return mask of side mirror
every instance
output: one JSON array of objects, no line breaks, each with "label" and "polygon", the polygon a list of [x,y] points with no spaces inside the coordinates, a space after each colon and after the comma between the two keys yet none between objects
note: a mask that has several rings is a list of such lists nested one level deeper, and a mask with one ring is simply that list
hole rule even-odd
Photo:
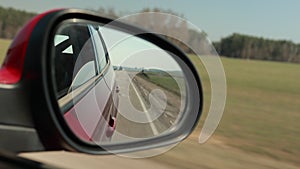
[{"label": "side mirror", "polygon": [[[36,17],[19,33],[12,45],[5,62],[0,72],[0,107],[6,105],[15,106],[1,111],[1,125],[14,126],[15,128],[7,132],[6,142],[11,141],[17,145],[16,140],[25,140],[27,144],[15,146],[11,144],[10,151],[59,150],[63,149],[94,154],[104,154],[108,152],[127,152],[164,146],[180,142],[191,133],[200,116],[202,108],[202,93],[200,79],[195,68],[187,56],[178,48],[160,36],[137,27],[121,22],[103,18],[92,12],[74,9],[66,9],[47,12]],[[0,146],[6,146],[4,142],[1,138]],[[7,130],[2,127],[0,131]]]}]

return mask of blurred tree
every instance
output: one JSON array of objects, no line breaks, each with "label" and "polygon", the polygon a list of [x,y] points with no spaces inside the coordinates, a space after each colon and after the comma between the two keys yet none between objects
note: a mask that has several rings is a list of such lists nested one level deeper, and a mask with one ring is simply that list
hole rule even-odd
[{"label": "blurred tree", "polygon": [[214,44],[217,50],[220,55],[230,57],[237,58],[250,59],[269,60],[276,61],[293,62],[300,63],[300,46],[290,41],[282,40],[274,40],[266,39],[234,33],[228,37],[222,38],[220,42],[215,42]]},{"label": "blurred tree", "polygon": [[33,13],[32,13],[24,11],[18,10],[11,8],[6,8],[0,7],[0,38],[11,39],[15,36],[17,32],[21,29],[23,25],[37,14]]}]

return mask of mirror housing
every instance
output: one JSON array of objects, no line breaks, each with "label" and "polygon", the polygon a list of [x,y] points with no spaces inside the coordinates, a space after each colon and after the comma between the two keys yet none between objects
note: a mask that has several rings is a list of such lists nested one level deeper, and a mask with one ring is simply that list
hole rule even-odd
[{"label": "mirror housing", "polygon": [[[19,152],[24,151],[59,150],[64,150],[75,151],[93,154],[121,153],[160,147],[177,143],[181,141],[189,135],[196,125],[202,110],[202,93],[201,82],[198,74],[192,63],[186,55],[178,48],[160,36],[137,27],[121,22],[101,17],[94,12],[76,9],[63,9],[51,11],[41,14],[36,17],[25,26],[16,37],[9,50],[5,61],[0,71],[0,107],[5,107],[1,111],[2,115],[0,121],[1,125],[0,132],[4,134],[6,139],[0,139],[0,146],[4,148],[10,143],[8,150]],[[171,132],[154,137],[133,142],[104,145],[90,144],[77,137],[67,124],[57,101],[57,97],[53,81],[53,65],[52,48],[54,41],[54,37],[58,26],[68,20],[77,23],[84,23],[99,24],[103,25],[108,24],[115,29],[134,35],[146,41],[153,43],[163,50],[172,53],[173,58],[180,66],[186,79],[187,88],[186,103],[180,122],[173,127]],[[20,145],[19,140],[24,140],[25,144]]]}]

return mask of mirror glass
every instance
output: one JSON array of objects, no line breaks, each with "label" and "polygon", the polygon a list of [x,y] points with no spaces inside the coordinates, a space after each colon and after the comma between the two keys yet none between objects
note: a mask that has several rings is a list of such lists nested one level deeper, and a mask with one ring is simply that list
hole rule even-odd
[{"label": "mirror glass", "polygon": [[56,31],[53,44],[52,55],[53,60],[52,77],[57,100],[61,113],[72,132],[83,141],[90,143],[103,145],[128,142],[160,136],[172,132],[176,126],[182,119],[186,103],[186,79],[179,63],[175,60],[173,55],[150,42],[135,35],[124,32],[117,29],[96,24],[69,22],[59,25]]}]

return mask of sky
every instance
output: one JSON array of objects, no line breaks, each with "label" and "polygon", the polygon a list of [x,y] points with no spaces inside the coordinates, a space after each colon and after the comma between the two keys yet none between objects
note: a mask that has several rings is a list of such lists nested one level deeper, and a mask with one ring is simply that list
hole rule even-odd
[{"label": "sky", "polygon": [[111,61],[114,66],[130,67],[133,68],[158,69],[164,71],[180,71],[181,69],[178,64],[173,58],[173,57],[163,50],[154,44],[145,40],[117,30],[106,27],[101,27],[100,31],[102,35],[109,53]]},{"label": "sky", "polygon": [[65,7],[69,8],[73,7],[77,8],[94,9],[101,7],[106,9],[113,8],[117,11],[120,11],[126,13],[132,13],[137,12],[146,7],[152,8],[157,7],[164,9],[170,9],[178,13],[183,14],[186,19],[208,34],[208,38],[213,41],[217,41],[233,33],[239,33],[273,39],[290,40],[297,43],[300,43],[300,1],[298,0],[194,0],[187,1],[177,0],[141,0],[137,1],[129,0],[1,0],[0,6],[17,8],[33,12],[42,12],[51,9]]}]

